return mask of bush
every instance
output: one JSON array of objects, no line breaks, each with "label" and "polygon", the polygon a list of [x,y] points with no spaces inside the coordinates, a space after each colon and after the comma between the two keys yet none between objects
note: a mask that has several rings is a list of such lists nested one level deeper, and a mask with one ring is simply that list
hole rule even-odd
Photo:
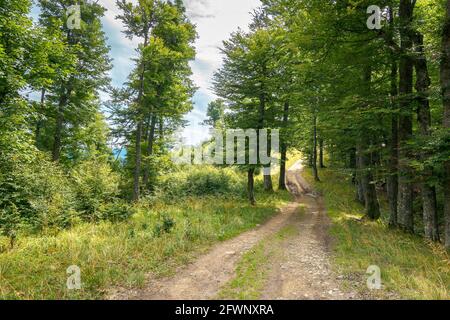
[{"label": "bush", "polygon": [[16,206],[12,205],[11,207],[4,209],[0,209],[0,234],[9,238],[10,242],[11,249],[14,245],[17,234],[18,227],[20,223],[20,216]]},{"label": "bush", "polygon": [[183,196],[205,196],[231,194],[240,194],[245,191],[243,189],[242,177],[230,168],[219,168],[211,166],[203,166],[201,167],[189,167],[189,171],[181,169],[177,172],[172,173],[161,178],[158,182],[157,190],[167,198],[173,198]]},{"label": "bush", "polygon": [[175,222],[171,217],[164,215],[163,214],[162,221],[158,222],[154,227],[154,234],[156,237],[160,237],[163,234],[170,233],[175,226]]},{"label": "bush", "polygon": [[23,226],[38,230],[55,227],[62,228],[66,227],[70,224],[74,214],[73,207],[73,192],[71,188],[69,179],[56,164],[50,161],[45,154],[36,150],[32,150],[32,157],[28,158],[14,152],[2,154],[0,160],[0,210],[3,210],[3,217],[16,211]]},{"label": "bush", "polygon": [[114,222],[119,222],[124,221],[131,217],[134,212],[133,207],[128,204],[120,200],[116,200],[113,202],[101,205],[97,211],[98,215],[98,219],[107,220]]},{"label": "bush", "polygon": [[105,214],[110,211],[113,216],[123,209],[122,204],[116,209],[106,208],[105,204],[114,202],[119,193],[119,175],[113,171],[107,161],[101,158],[94,158],[80,163],[71,172],[76,199],[76,208],[82,218],[88,221],[93,221],[105,218]]}]

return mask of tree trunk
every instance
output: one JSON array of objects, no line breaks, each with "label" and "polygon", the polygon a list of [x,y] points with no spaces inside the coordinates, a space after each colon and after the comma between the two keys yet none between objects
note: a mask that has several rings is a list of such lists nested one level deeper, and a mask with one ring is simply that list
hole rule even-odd
[{"label": "tree trunk", "polygon": [[163,141],[164,137],[164,119],[161,115],[159,119],[159,132],[158,136],[160,141]]},{"label": "tree trunk", "polygon": [[[271,172],[271,164],[264,166],[264,190],[267,192],[273,192],[273,186]],[[271,139],[269,135],[268,139],[267,148],[268,155],[271,156]]]},{"label": "tree trunk", "polygon": [[287,148],[286,143],[282,142],[281,147],[281,156],[280,169],[279,186],[279,190],[287,190],[286,183],[286,172],[287,152]]},{"label": "tree trunk", "polygon": [[59,161],[60,159],[62,143],[62,134],[64,123],[64,109],[68,101],[68,97],[70,96],[70,90],[66,93],[65,91],[60,97],[57,112],[56,119],[54,136],[54,140],[52,154],[52,160],[55,162]]},{"label": "tree trunk", "polygon": [[138,201],[140,198],[140,183],[141,165],[142,151],[141,147],[142,133],[142,128],[143,124],[142,120],[138,120],[137,125],[136,131],[135,152],[135,168],[134,172],[133,195],[133,201]]},{"label": "tree trunk", "polygon": [[[371,154],[368,154],[365,148],[370,145],[370,139],[368,133],[362,133],[360,143],[357,148],[359,163],[359,167],[361,172],[360,177],[360,181],[364,197],[366,216],[371,220],[377,220],[380,216],[380,208],[378,200],[372,172],[374,161]],[[369,97],[371,92],[372,70],[369,64],[364,67],[363,80],[366,87],[366,92]]]},{"label": "tree trunk", "polygon": [[360,180],[359,178],[360,186],[360,192],[362,192],[365,205],[366,212],[366,216],[371,220],[375,220],[379,219],[380,215],[380,209],[375,186],[373,182],[373,176],[370,170],[371,165],[370,158],[360,145],[358,148],[358,155],[360,175]]},{"label": "tree trunk", "polygon": [[[42,120],[39,118],[36,125],[35,142],[37,148],[38,146],[40,137],[40,133],[42,125]],[[44,112],[45,108],[45,100],[46,90],[43,88],[41,91],[41,96],[40,103],[41,111]]]},{"label": "tree trunk", "polygon": [[[391,117],[391,133],[389,143],[389,158],[387,166],[388,166],[387,189],[387,194],[389,206],[389,227],[398,227],[398,170],[399,148],[398,133],[399,135],[399,121],[397,109],[398,105],[397,103],[398,95],[398,65],[397,61],[398,59],[394,50],[391,54],[391,58],[392,62],[391,66],[390,85],[391,85],[390,94],[392,112]],[[394,41],[393,37],[394,31],[394,14],[392,9],[390,6],[389,9],[390,40]]]},{"label": "tree trunk", "polygon": [[154,139],[155,135],[156,128],[157,116],[155,115],[151,115],[151,119],[149,131],[147,139],[147,146],[146,155],[148,159],[147,159],[144,171],[143,183],[144,187],[149,188],[148,183],[149,183],[150,167],[150,159],[149,159],[153,154]]},{"label": "tree trunk", "polygon": [[[357,201],[365,206],[366,202],[365,198],[365,194],[361,178],[361,176],[358,176],[356,182],[356,189],[357,187],[356,194],[356,199]],[[359,156],[358,159],[359,161]]]},{"label": "tree trunk", "polygon": [[357,149],[353,148],[350,152],[350,168],[353,169],[352,180],[355,185],[356,189],[356,195],[355,199],[360,203],[365,205],[364,191],[362,187],[361,179],[361,175],[359,170],[359,166],[360,162],[359,157],[357,153]]},{"label": "tree trunk", "polygon": [[356,200],[360,203],[366,206],[365,193],[363,186],[362,176],[361,163],[360,157],[358,154],[356,157],[356,173],[355,177],[356,191]]},{"label": "tree trunk", "polygon": [[412,184],[413,175],[409,163],[411,155],[407,145],[408,140],[412,137],[412,98],[411,100],[413,85],[413,61],[410,54],[412,48],[411,31],[411,25],[413,17],[413,5],[410,0],[401,0],[399,14],[401,42],[401,50],[400,65],[399,69],[400,77],[399,89],[400,99],[399,134],[399,181],[398,186],[399,190],[398,201],[398,220],[400,227],[409,232],[414,232],[413,205],[413,182]]},{"label": "tree trunk", "polygon": [[[417,108],[419,126],[421,135],[425,137],[431,137],[431,132],[430,128],[431,124],[431,117],[428,91],[431,84],[428,70],[427,61],[424,53],[423,42],[423,35],[417,32],[414,37],[415,51],[416,86],[418,109]],[[426,166],[422,174],[420,184],[421,193],[423,205],[423,216],[425,237],[430,240],[435,241],[439,241],[438,219],[436,193],[435,187],[430,185],[430,181],[433,177],[433,168]],[[422,161],[426,161],[427,154],[423,153],[419,156]]]},{"label": "tree trunk", "polygon": [[320,138],[319,141],[319,164],[322,169],[326,168],[326,166],[324,164],[324,142],[323,138]]},{"label": "tree trunk", "polygon": [[[279,188],[281,190],[285,190],[287,189],[286,184],[286,173],[287,151],[287,141],[286,143],[287,138],[286,134],[282,136],[281,147],[281,160],[280,167]],[[289,102],[285,102],[284,106],[283,115],[283,122],[282,127],[286,130],[288,126],[289,118],[289,109],[290,107]]]},{"label": "tree trunk", "polygon": [[[443,125],[445,129],[450,130],[450,0],[447,0],[446,5],[446,18],[443,31],[442,49],[441,72],[441,83],[443,100],[444,110]],[[444,198],[445,234],[445,245],[448,250],[450,250],[450,161],[447,161],[444,165],[444,172],[445,176],[443,182]]]},{"label": "tree trunk", "polygon": [[266,173],[269,173],[264,175],[264,190],[267,192],[273,192],[273,186],[272,177],[270,173],[271,168],[270,167],[266,167]]},{"label": "tree trunk", "polygon": [[[137,202],[140,198],[140,181],[142,156],[141,141],[142,139],[143,121],[142,117],[139,113],[137,121],[136,134],[135,149],[135,165],[134,172],[133,193],[132,200]],[[143,100],[144,94],[144,79],[146,67],[144,62],[142,60],[141,65],[141,71],[139,77],[139,90],[137,100],[138,108],[140,109]],[[148,32],[144,36],[144,45],[144,50],[148,43]]]},{"label": "tree trunk", "polygon": [[[266,99],[265,94],[261,94],[260,96],[259,117],[257,135],[257,144],[258,160],[260,157],[260,138],[259,136],[260,130],[264,128],[265,111],[266,107]],[[273,191],[273,187],[272,178],[270,174],[264,174],[264,190],[268,192],[272,192]],[[270,140],[267,144],[267,147],[269,155],[271,154],[271,145]],[[266,170],[270,171],[270,164],[269,167],[265,166]],[[258,163],[261,164],[261,162],[259,159]]]},{"label": "tree trunk", "polygon": [[315,181],[320,181],[320,179],[318,173],[318,169],[317,164],[318,160],[317,135],[317,115],[315,109],[313,112],[313,148],[312,163],[312,167]]},{"label": "tree trunk", "polygon": [[254,174],[255,170],[256,169],[252,168],[248,170],[248,198],[251,204],[254,205],[256,204],[255,196],[254,191]]},{"label": "tree trunk", "polygon": [[398,225],[397,209],[398,203],[397,204],[398,197],[398,127],[398,116],[396,112],[396,101],[398,94],[398,89],[397,85],[398,77],[398,67],[396,62],[393,62],[391,68],[391,104],[393,111],[391,118],[390,153],[388,167],[387,189],[387,193],[390,211],[389,220],[389,226],[394,227]]}]

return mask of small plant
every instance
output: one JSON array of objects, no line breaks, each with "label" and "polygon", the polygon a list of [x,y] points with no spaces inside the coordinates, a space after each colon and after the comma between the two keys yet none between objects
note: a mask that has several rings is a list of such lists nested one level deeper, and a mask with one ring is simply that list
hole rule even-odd
[{"label": "small plant", "polygon": [[4,209],[0,209],[0,234],[1,234],[9,238],[10,244],[10,248],[13,249],[17,237],[17,233],[20,221],[20,214],[16,206],[13,203],[13,205]]},{"label": "small plant", "polygon": [[172,218],[167,216],[163,216],[162,221],[159,222],[155,225],[154,230],[154,234],[156,237],[160,237],[161,235],[170,233],[175,226],[175,222]]},{"label": "small plant", "polygon": [[108,220],[114,222],[119,222],[124,221],[128,219],[132,216],[134,211],[132,207],[126,203],[122,201],[117,200],[113,202],[103,205],[99,209],[99,218],[103,220]]}]

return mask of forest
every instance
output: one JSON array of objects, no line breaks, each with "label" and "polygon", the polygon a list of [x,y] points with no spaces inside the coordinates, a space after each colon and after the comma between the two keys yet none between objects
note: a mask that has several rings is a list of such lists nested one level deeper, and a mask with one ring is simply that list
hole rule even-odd
[{"label": "forest", "polygon": [[[104,23],[107,10],[101,1],[75,0],[0,0],[0,299],[190,299],[450,299],[450,0],[263,0],[249,13],[250,25],[234,30],[219,48],[223,60],[211,79],[215,99],[209,102],[202,127],[226,134],[227,130],[254,129],[259,133],[280,130],[278,166],[265,165],[260,154],[255,164],[178,164],[173,162],[176,143],[181,131],[190,125],[185,117],[196,108],[194,96],[198,88],[193,78],[199,33],[187,7],[194,1],[172,0],[115,0],[115,23],[123,25],[122,34],[136,45],[132,65],[124,84],[116,87],[111,78],[114,63]],[[288,276],[295,268],[312,273],[325,266],[324,284],[314,276],[302,279],[313,288],[274,293],[270,290],[274,265],[286,258],[293,270],[276,267]],[[383,287],[372,290],[366,286],[367,268],[374,265],[381,267]],[[79,269],[82,285],[70,288],[66,269],[72,265]],[[164,290],[156,293],[148,285],[149,278],[155,278]],[[241,237],[249,246],[237,250],[233,242]],[[317,224],[317,233],[305,228],[304,221]],[[210,148],[212,139],[197,144],[200,149]],[[277,222],[277,212],[288,213],[285,220]],[[244,156],[250,157],[251,145],[247,143]],[[245,236],[254,229],[258,240]],[[259,136],[255,147],[260,150],[263,142]],[[308,250],[306,246],[313,239],[318,243]],[[210,268],[208,275],[195,273]],[[204,265],[217,258],[217,265]],[[275,232],[264,229],[273,224]],[[176,296],[170,286],[180,289]]]}]

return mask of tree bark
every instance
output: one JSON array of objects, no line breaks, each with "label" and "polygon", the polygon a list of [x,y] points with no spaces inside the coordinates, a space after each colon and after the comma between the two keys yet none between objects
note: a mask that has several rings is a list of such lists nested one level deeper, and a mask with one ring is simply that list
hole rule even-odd
[{"label": "tree bark", "polygon": [[318,173],[318,169],[317,165],[318,159],[317,137],[317,115],[315,109],[313,112],[313,148],[312,163],[312,167],[315,181],[321,182]]},{"label": "tree bark", "polygon": [[[378,200],[372,172],[372,169],[374,162],[371,154],[366,151],[366,147],[370,145],[370,139],[367,133],[362,133],[360,142],[357,148],[359,163],[359,167],[361,172],[360,181],[364,197],[366,216],[371,220],[377,220],[380,216],[380,208]],[[372,72],[372,67],[368,64],[364,67],[363,79],[367,95],[370,95],[371,90]]]},{"label": "tree bark", "polygon": [[287,147],[285,143],[282,143],[281,146],[281,154],[280,169],[279,186],[279,190],[287,190],[286,183],[286,172],[287,152]]},{"label": "tree bark", "polygon": [[67,104],[69,97],[71,93],[71,90],[67,90],[69,91],[63,93],[60,97],[57,110],[56,121],[55,125],[54,140],[52,152],[52,161],[57,162],[60,160],[62,143],[62,134],[64,123],[64,109]]},{"label": "tree bark", "polygon": [[[450,0],[447,0],[446,5],[446,17],[443,32],[442,47],[441,70],[441,83],[444,109],[443,126],[448,132],[450,129]],[[445,230],[445,245],[448,250],[450,250],[450,161],[446,161],[444,164],[444,179],[443,183],[444,197],[444,208]]]},{"label": "tree bark", "polygon": [[[36,147],[38,147],[40,136],[41,129],[42,125],[42,120],[39,118],[36,125],[35,142]],[[40,103],[41,111],[44,112],[45,106],[45,100],[46,90],[43,88],[41,91],[41,96]]]},{"label": "tree bark", "polygon": [[[426,57],[424,53],[423,42],[423,35],[418,32],[414,34],[415,53],[416,86],[418,109],[417,109],[420,132],[423,137],[431,137],[431,118],[429,98],[429,89],[431,82],[429,75]],[[432,241],[439,242],[439,237],[438,216],[437,207],[436,190],[434,186],[429,183],[434,174],[432,167],[426,166],[420,178],[420,185],[423,207],[423,211],[424,233],[426,238]],[[420,157],[422,161],[426,160],[428,154],[422,153]]]},{"label": "tree bark", "polygon": [[[154,138],[155,136],[157,117],[156,115],[151,115],[151,119],[150,126],[147,138],[147,145],[146,156],[149,158],[153,155]],[[151,159],[147,159],[144,171],[143,183],[144,187],[149,188],[148,183],[149,183],[150,169],[150,160]]]},{"label": "tree bark", "polygon": [[[365,206],[366,205],[365,194],[361,178],[362,177],[358,176],[356,182],[356,189],[357,187],[356,194],[356,199],[357,201]],[[358,159],[359,161],[359,158]]]},{"label": "tree bark", "polygon": [[364,191],[362,187],[360,171],[359,170],[359,166],[360,162],[359,157],[357,153],[357,149],[353,147],[350,151],[350,167],[353,171],[352,178],[352,180],[356,188],[356,190],[355,199],[360,203],[365,205]]},{"label": "tree bark", "polygon": [[133,195],[133,201],[138,201],[140,198],[140,183],[141,165],[142,151],[141,147],[142,133],[142,128],[143,124],[142,120],[138,120],[137,125],[136,131],[135,152],[135,168],[134,172]]},{"label": "tree bark", "polygon": [[248,184],[247,188],[248,194],[248,198],[251,204],[254,205],[256,204],[255,196],[254,191],[254,174],[255,170],[256,169],[252,168],[248,170]]},{"label": "tree bark", "polygon": [[160,141],[163,141],[164,137],[164,120],[163,116],[160,116],[159,121],[159,128],[158,130],[159,132],[158,136]]},{"label": "tree bark", "polygon": [[319,141],[319,164],[322,169],[326,168],[326,166],[324,164],[324,142],[323,138],[320,138]]},{"label": "tree bark", "polygon": [[[264,190],[267,192],[273,192],[273,185],[271,173],[271,164],[264,166]],[[267,151],[270,156],[271,154],[271,144],[270,137],[268,137],[269,140],[267,146]]]},{"label": "tree bark", "polygon": [[396,227],[398,224],[397,206],[398,194],[398,122],[398,116],[395,110],[397,106],[396,101],[398,94],[398,67],[396,62],[394,61],[391,66],[391,108],[392,106],[391,125],[390,151],[388,167],[387,190],[388,199],[390,211],[389,218],[389,226]]},{"label": "tree bark", "polygon": [[[266,98],[265,94],[261,94],[260,96],[259,117],[257,135],[257,141],[258,159],[259,157],[260,149],[260,145],[259,136],[260,130],[264,128],[265,111],[266,107]],[[270,174],[266,175],[265,173],[263,178],[264,182],[264,190],[268,192],[272,192],[273,191],[273,187],[272,178]],[[269,156],[271,152],[271,146],[270,141],[267,145]],[[270,164],[269,167],[265,166],[265,168],[269,168],[270,171]],[[259,164],[261,164],[261,161],[259,161]]]},{"label": "tree bark", "polygon": [[[133,201],[138,201],[140,198],[140,182],[142,155],[141,142],[142,139],[143,121],[142,117],[139,113],[137,121],[136,134],[135,149],[135,161],[133,189],[133,195],[132,197]],[[143,100],[144,94],[144,79],[146,67],[143,60],[141,63],[141,72],[139,76],[139,90],[137,100],[138,108],[138,112],[140,111]],[[144,43],[143,47],[146,47],[148,43],[148,33],[145,33],[144,38]]]},{"label": "tree bark", "polygon": [[413,16],[413,5],[410,0],[401,0],[399,13],[401,44],[401,52],[399,72],[400,76],[399,88],[400,100],[399,133],[399,181],[398,186],[399,190],[398,199],[398,220],[400,227],[409,232],[414,232],[413,205],[413,175],[409,163],[411,156],[407,144],[408,140],[412,137],[412,98],[411,100],[413,85],[413,60],[410,54],[412,48],[411,27]]},{"label": "tree bark", "polygon": [[363,194],[366,212],[366,216],[371,220],[375,220],[379,219],[380,215],[380,209],[375,186],[373,182],[373,176],[370,170],[371,162],[369,157],[364,150],[361,145],[358,147],[358,151],[359,169],[361,172],[359,181],[361,190]]},{"label": "tree bark", "polygon": [[[286,134],[282,137],[281,146],[281,160],[280,167],[279,188],[281,190],[285,190],[287,189],[286,184],[286,173],[287,151],[287,145],[286,138],[287,140]],[[284,106],[283,115],[283,128],[286,130],[288,126],[289,116],[289,102],[285,102]]]}]

